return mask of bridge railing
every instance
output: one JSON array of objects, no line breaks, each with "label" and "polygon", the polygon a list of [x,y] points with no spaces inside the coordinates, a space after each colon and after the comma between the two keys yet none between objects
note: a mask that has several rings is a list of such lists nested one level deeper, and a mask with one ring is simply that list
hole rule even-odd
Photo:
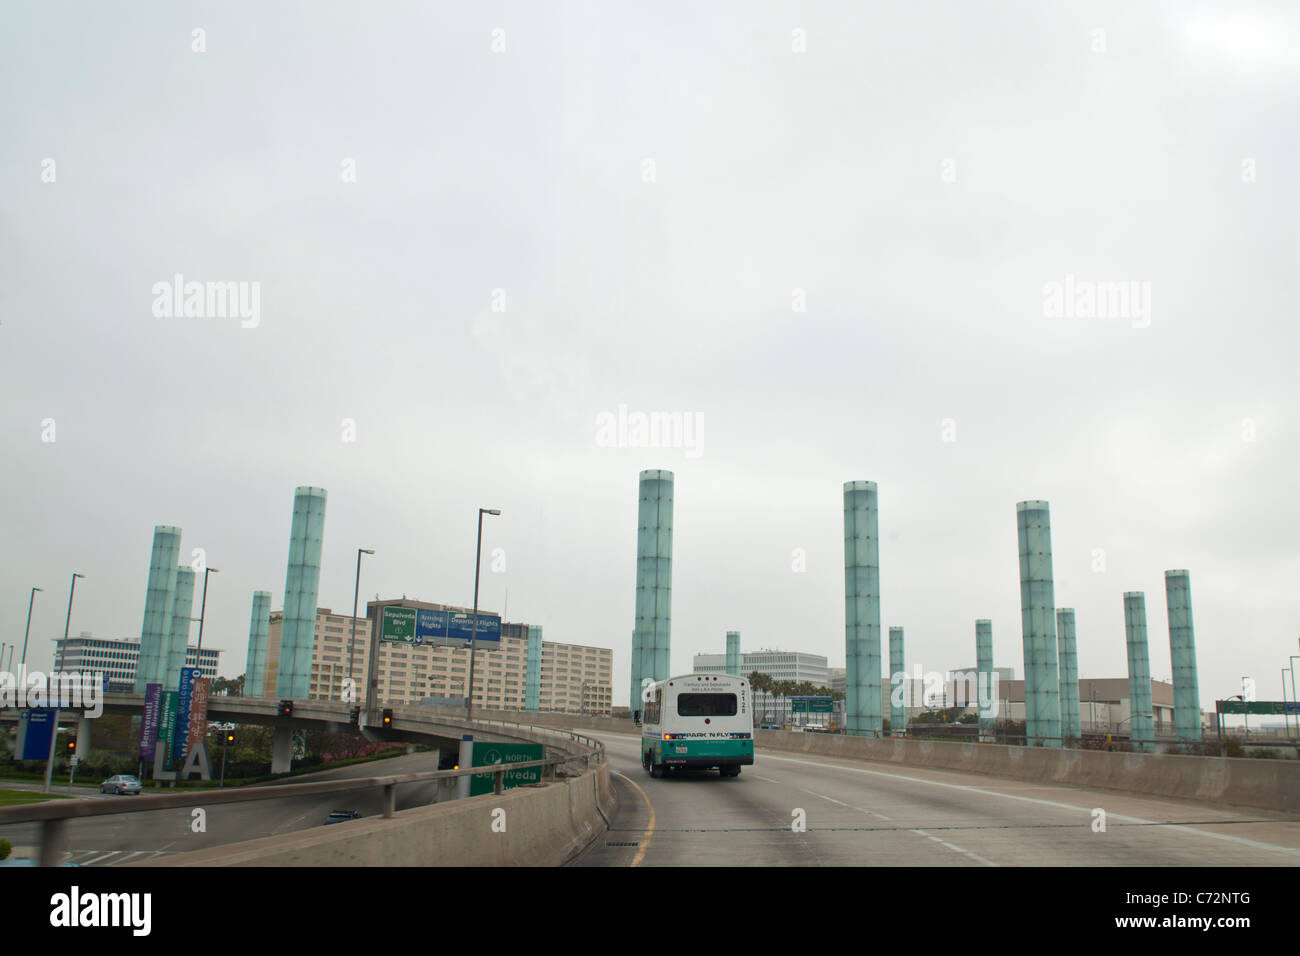
[{"label": "bridge railing", "polygon": [[493,774],[494,794],[503,793],[505,772],[541,767],[543,780],[554,780],[562,766],[582,761],[584,772],[606,759],[603,742],[573,732],[503,721],[472,721],[474,725],[510,725],[519,729],[541,732],[538,736],[564,736],[579,744],[582,751],[533,760],[452,770],[441,770],[326,781],[318,781],[232,789],[202,790],[134,797],[128,801],[105,801],[86,798],[0,808],[0,825],[36,822],[41,823],[40,866],[56,866],[61,861],[67,840],[67,821],[79,818],[236,803],[324,794],[331,794],[382,789],[384,797],[382,816],[390,819],[396,811],[396,791],[400,785]]}]

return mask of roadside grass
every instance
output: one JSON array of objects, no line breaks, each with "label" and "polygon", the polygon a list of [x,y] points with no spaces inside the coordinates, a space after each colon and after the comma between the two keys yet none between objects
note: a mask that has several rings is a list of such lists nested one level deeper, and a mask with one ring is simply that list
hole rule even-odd
[{"label": "roadside grass", "polygon": [[67,799],[66,795],[60,794],[45,794],[31,791],[0,789],[0,806],[13,806],[43,802],[52,799]]}]

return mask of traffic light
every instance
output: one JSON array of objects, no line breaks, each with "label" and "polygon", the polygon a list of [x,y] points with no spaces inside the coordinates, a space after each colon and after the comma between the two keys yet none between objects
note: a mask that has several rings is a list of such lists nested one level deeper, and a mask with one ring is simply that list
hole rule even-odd
[{"label": "traffic light", "polygon": [[289,699],[280,700],[278,714],[282,717],[291,717],[293,713],[293,701]]},{"label": "traffic light", "polygon": [[227,731],[225,735],[225,744],[230,745],[235,743],[235,735],[233,731]]},{"label": "traffic light", "polygon": [[75,753],[76,747],[76,738],[77,737],[73,736],[68,738],[67,744],[67,748],[69,753]]},{"label": "traffic light", "polygon": [[384,709],[382,713],[382,723],[384,727],[391,727],[393,718],[393,713],[392,709]]}]

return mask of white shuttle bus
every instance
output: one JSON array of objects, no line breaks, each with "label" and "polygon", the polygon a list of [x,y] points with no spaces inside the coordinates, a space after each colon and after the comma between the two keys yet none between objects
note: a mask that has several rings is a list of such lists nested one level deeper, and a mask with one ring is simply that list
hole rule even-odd
[{"label": "white shuttle bus", "polygon": [[739,776],[742,766],[754,763],[753,715],[750,688],[746,679],[730,675],[688,674],[661,681],[651,686],[644,695],[642,723],[643,766],[652,777],[658,778],[675,769],[718,769],[721,776]]}]

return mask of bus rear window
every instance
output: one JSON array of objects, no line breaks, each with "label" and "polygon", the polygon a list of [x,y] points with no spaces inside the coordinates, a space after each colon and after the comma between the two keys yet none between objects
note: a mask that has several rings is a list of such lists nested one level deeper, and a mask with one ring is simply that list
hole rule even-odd
[{"label": "bus rear window", "polygon": [[735,716],[737,712],[737,695],[710,693],[706,694],[688,693],[680,693],[677,699],[677,712],[679,716],[707,716]]}]

